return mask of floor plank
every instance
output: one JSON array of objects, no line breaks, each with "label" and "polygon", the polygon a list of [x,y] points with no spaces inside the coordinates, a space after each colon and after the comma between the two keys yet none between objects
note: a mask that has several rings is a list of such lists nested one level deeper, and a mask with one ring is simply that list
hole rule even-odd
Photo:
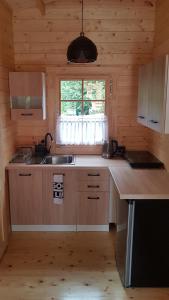
[{"label": "floor plank", "polygon": [[0,300],[95,300],[127,300],[131,299],[140,300],[165,300],[169,299],[169,289],[165,288],[161,289],[144,288],[124,289],[121,284],[115,263],[114,254],[114,232],[108,233],[104,232],[92,233],[79,232],[75,233],[49,233],[45,232],[35,233],[15,233],[11,233],[11,238],[7,252],[3,258],[0,265]]}]

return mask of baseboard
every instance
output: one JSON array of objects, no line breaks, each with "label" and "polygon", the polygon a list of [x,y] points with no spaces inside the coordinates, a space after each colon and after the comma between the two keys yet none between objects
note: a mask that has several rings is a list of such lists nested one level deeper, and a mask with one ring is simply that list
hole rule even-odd
[{"label": "baseboard", "polygon": [[77,225],[77,231],[103,231],[108,232],[109,230],[109,225]]},{"label": "baseboard", "polygon": [[48,232],[53,231],[76,231],[76,225],[12,225],[12,231],[50,231]]},{"label": "baseboard", "polygon": [[12,225],[12,231],[46,231],[53,232],[57,231],[64,232],[69,231],[67,232],[75,231],[103,231],[108,232],[109,230],[109,225]]}]

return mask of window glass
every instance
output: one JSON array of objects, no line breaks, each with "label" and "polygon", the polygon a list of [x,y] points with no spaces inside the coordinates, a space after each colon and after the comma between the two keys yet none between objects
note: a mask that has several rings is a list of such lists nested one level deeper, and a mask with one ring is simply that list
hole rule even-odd
[{"label": "window glass", "polygon": [[60,84],[61,96],[61,100],[82,100],[82,80],[61,80]]},{"label": "window glass", "polygon": [[105,81],[103,80],[84,80],[83,97],[84,100],[105,100]]},{"label": "window glass", "polygon": [[[105,111],[105,103],[101,101],[84,101],[84,115],[104,115]],[[85,107],[89,109],[87,109],[85,111]]]},{"label": "window glass", "polygon": [[61,104],[61,115],[66,116],[71,116],[82,115],[82,102],[78,101],[62,101]]}]

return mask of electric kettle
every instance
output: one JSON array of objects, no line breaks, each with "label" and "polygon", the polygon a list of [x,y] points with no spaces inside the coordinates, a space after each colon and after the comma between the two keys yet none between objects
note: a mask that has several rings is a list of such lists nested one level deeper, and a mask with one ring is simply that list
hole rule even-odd
[{"label": "electric kettle", "polygon": [[110,140],[106,141],[104,141],[102,152],[102,157],[105,158],[111,158],[112,154],[112,141]]},{"label": "electric kettle", "polygon": [[119,146],[117,140],[112,140],[114,139],[110,140],[109,138],[109,140],[104,142],[103,146],[102,157],[105,158],[109,158],[117,156],[118,158],[118,156],[123,157],[125,152],[125,147],[123,146]]},{"label": "electric kettle", "polygon": [[125,151],[125,146],[119,146],[117,140],[113,140],[111,141],[112,143],[112,155],[110,156],[115,157],[113,156],[120,157],[124,157]]}]

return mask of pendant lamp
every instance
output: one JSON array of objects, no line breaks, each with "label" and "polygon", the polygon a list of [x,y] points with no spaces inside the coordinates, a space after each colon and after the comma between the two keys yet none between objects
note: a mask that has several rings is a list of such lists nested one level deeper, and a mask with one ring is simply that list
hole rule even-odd
[{"label": "pendant lamp", "polygon": [[83,0],[82,1],[82,30],[79,37],[72,41],[68,47],[67,52],[67,56],[68,62],[73,63],[90,63],[96,61],[98,55],[96,45],[88,38],[84,36],[83,25]]}]

